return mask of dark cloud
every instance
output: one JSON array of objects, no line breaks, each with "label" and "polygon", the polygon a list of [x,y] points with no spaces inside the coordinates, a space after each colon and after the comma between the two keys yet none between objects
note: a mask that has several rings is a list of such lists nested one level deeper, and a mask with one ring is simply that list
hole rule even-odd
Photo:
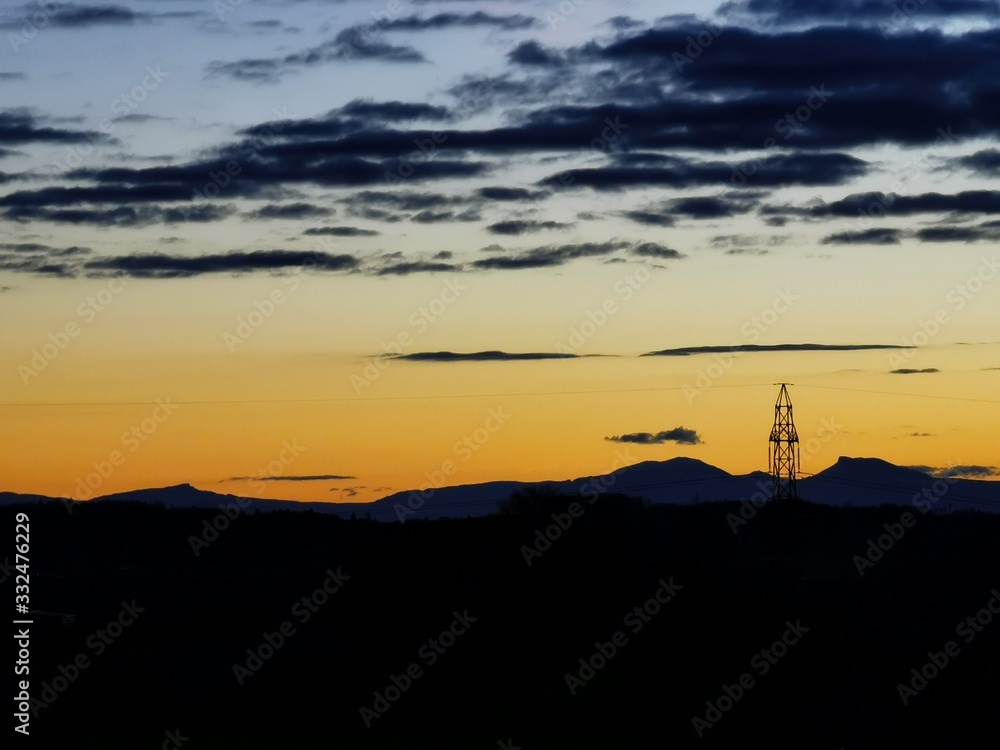
[{"label": "dark cloud", "polygon": [[[741,165],[737,163],[691,161],[677,157],[664,157],[661,166],[639,166],[617,165],[567,170],[546,178],[543,183],[558,183],[568,187],[588,187],[598,190],[619,190],[635,187],[660,187],[685,188],[716,184],[741,186],[749,181],[740,171]],[[754,164],[755,171],[750,179],[755,187],[777,187],[793,185],[813,186],[842,184],[868,173],[869,164],[848,154],[832,153],[801,153],[766,157]]]},{"label": "dark cloud", "polygon": [[306,482],[356,479],[356,476],[329,474],[331,475],[289,475],[267,476],[254,476],[231,477],[224,481],[247,481],[252,480],[270,482]]},{"label": "dark cloud", "polygon": [[645,25],[639,21],[623,15],[619,15],[611,18],[606,21],[606,24],[617,30],[626,30],[641,27]]},{"label": "dark cloud", "polygon": [[1000,471],[997,467],[980,465],[959,465],[947,467],[933,467],[921,465],[907,467],[941,478],[952,478],[979,479],[1000,476]]},{"label": "dark cloud", "polygon": [[941,371],[936,368],[915,369],[911,368],[901,368],[890,371],[890,374],[908,375],[913,374],[923,374],[938,373]]},{"label": "dark cloud", "polygon": [[[98,190],[120,190],[140,195],[140,189],[164,191],[162,200],[191,200],[199,196],[261,196],[295,184],[311,184],[323,187],[364,187],[386,184],[387,176],[394,176],[400,167],[399,160],[388,159],[381,161],[341,155],[324,155],[321,149],[308,149],[305,143],[293,147],[263,144],[257,149],[243,147],[247,154],[227,153],[213,159],[185,164],[151,167],[140,169],[118,167],[98,170],[82,169],[70,173],[70,177],[104,183],[100,188],[61,188],[65,193],[45,193],[55,199],[62,195],[95,201],[104,200]],[[488,172],[488,164],[439,158],[417,166],[404,182],[413,184],[433,180],[479,176]],[[222,174],[228,178],[221,189],[213,176]],[[130,200],[126,196],[108,200]]]},{"label": "dark cloud", "polygon": [[579,355],[568,353],[515,353],[493,350],[468,353],[459,353],[447,351],[433,352],[421,352],[394,356],[395,359],[414,361],[443,362],[478,361],[512,361],[562,359],[569,359],[578,358]]},{"label": "dark cloud", "polygon": [[869,217],[878,218],[884,215],[894,215],[905,216],[926,213],[951,214],[1000,214],[1000,191],[982,190],[970,190],[953,194],[927,193],[912,195],[903,195],[877,192],[852,194],[842,199],[828,203],[820,201],[804,206],[766,206],[761,209],[761,214],[766,216],[797,217],[816,219]]},{"label": "dark cloud", "polygon": [[15,206],[5,209],[2,214],[3,218],[24,223],[38,221],[73,224],[90,224],[103,227],[136,227],[154,224],[203,223],[218,221],[233,215],[236,211],[231,205],[207,205],[167,207],[144,205],[134,206],[121,206],[114,208],[59,209],[33,206]]},{"label": "dark cloud", "polygon": [[686,257],[678,251],[654,242],[643,242],[631,248],[631,254],[642,257],[660,259],[678,259]]},{"label": "dark cloud", "polygon": [[501,202],[532,202],[542,197],[544,193],[540,191],[534,191],[524,188],[492,187],[486,187],[477,189],[476,194],[481,198],[488,201]]},{"label": "dark cloud", "polygon": [[873,229],[854,231],[847,231],[830,235],[821,240],[821,244],[855,244],[880,245],[899,244],[902,231],[894,228],[873,228]]},{"label": "dark cloud", "polygon": [[373,221],[379,221],[389,223],[394,223],[402,221],[404,217],[381,209],[366,206],[352,207],[347,210],[352,217],[361,218]]},{"label": "dark cloud", "polygon": [[[109,5],[93,6],[70,3],[59,3],[51,10],[42,14],[46,20],[45,26],[64,28],[83,28],[100,25],[129,25],[141,21],[147,21],[153,18],[152,14],[136,11],[124,6]],[[14,29],[27,24],[31,25],[29,19],[43,7],[35,4],[27,4],[18,9],[23,15],[21,19],[11,18],[0,21],[0,27]]]},{"label": "dark cloud", "polygon": [[[737,0],[726,3],[719,8],[718,15],[725,17],[737,17],[756,16],[770,24],[800,24],[806,22],[823,22],[842,23],[847,19],[857,22],[882,23],[890,30],[896,26],[898,17],[895,5],[885,0]],[[921,17],[947,19],[960,16],[990,18],[997,18],[998,12],[995,0],[919,0],[919,13]]]},{"label": "dark cloud", "polygon": [[714,197],[700,196],[685,198],[675,199],[667,203],[667,210],[672,214],[686,218],[703,219],[729,218],[740,213],[747,213],[746,209],[740,210],[732,199],[724,197]]},{"label": "dark cloud", "polygon": [[114,118],[114,121],[120,123],[135,123],[144,124],[149,122],[162,121],[172,121],[174,118],[167,117],[149,114],[132,113]]},{"label": "dark cloud", "polygon": [[175,18],[197,18],[204,14],[194,11],[175,11],[159,13],[139,11],[121,5],[85,5],[55,2],[49,6],[37,3],[24,5],[0,19],[0,28],[20,30],[26,25],[35,29],[38,25],[29,21],[39,14],[39,8],[52,8],[41,13],[46,19],[43,25],[54,28],[88,28],[96,26],[116,26],[131,25]]},{"label": "dark cloud", "polygon": [[977,174],[988,177],[995,177],[1000,176],[1000,150],[994,149],[982,150],[973,154],[956,159],[954,163],[959,166],[967,168]]},{"label": "dark cloud", "polygon": [[445,195],[438,193],[399,190],[390,192],[382,192],[367,190],[352,193],[341,202],[352,207],[364,206],[377,206],[389,208],[400,211],[412,211],[437,210],[467,205],[467,200],[461,197]]},{"label": "dark cloud", "polygon": [[0,72],[0,82],[19,80],[26,80],[26,75],[22,72]]},{"label": "dark cloud", "polygon": [[328,118],[335,116],[354,118],[368,122],[389,122],[423,120],[445,120],[450,118],[451,114],[447,108],[419,102],[407,102],[393,101],[379,102],[369,99],[356,99],[327,115]]},{"label": "dark cloud", "polygon": [[490,234],[516,236],[546,230],[559,230],[570,229],[575,225],[571,224],[551,221],[523,220],[508,220],[495,223],[485,227]]},{"label": "dark cloud", "polygon": [[398,18],[388,22],[382,27],[388,31],[420,31],[483,26],[496,28],[502,30],[524,30],[538,27],[539,23],[535,18],[521,14],[509,15],[497,15],[481,11],[470,13],[459,13],[447,12],[425,17],[412,15]]},{"label": "dark cloud", "polygon": [[675,220],[673,216],[667,213],[662,213],[656,210],[645,209],[647,210],[631,210],[622,212],[622,216],[640,224],[652,226],[671,227],[675,225]]},{"label": "dark cloud", "polygon": [[536,41],[530,40],[521,43],[508,54],[508,60],[512,63],[525,66],[560,66],[566,64],[566,57],[559,51],[544,47]]},{"label": "dark cloud", "polygon": [[993,242],[1000,241],[1000,226],[992,226],[988,224],[982,224],[978,226],[948,226],[926,227],[916,231],[916,237],[922,242],[934,243],[943,242],[964,242],[968,243],[980,241],[989,241]]},{"label": "dark cloud", "polygon": [[112,142],[105,134],[95,131],[78,131],[44,125],[39,117],[26,110],[19,109],[0,111],[0,145],[11,145],[33,143],[68,144]]},{"label": "dark cloud", "polygon": [[627,443],[644,444],[662,444],[668,442],[673,442],[686,445],[696,445],[703,442],[701,438],[696,431],[682,427],[678,427],[656,433],[633,433],[606,437],[605,440]]},{"label": "dark cloud", "polygon": [[54,247],[38,243],[0,243],[0,269],[14,272],[57,277],[70,277],[74,275],[73,270],[84,258],[92,253],[91,248],[78,246],[62,247]]},{"label": "dark cloud", "polygon": [[480,269],[512,270],[516,269],[539,268],[560,266],[571,260],[586,257],[601,257],[629,247],[634,243],[614,240],[601,243],[590,243],[568,244],[559,246],[551,245],[532,249],[514,256],[498,256],[477,260],[472,263],[473,268]]},{"label": "dark cloud", "polygon": [[761,235],[739,234],[730,234],[726,235],[716,235],[711,238],[712,246],[718,248],[729,248],[728,252],[738,255],[738,251],[754,251],[762,246],[773,247],[785,245],[790,239],[790,235]]},{"label": "dark cloud", "polygon": [[274,83],[280,80],[281,65],[279,60],[275,59],[248,58],[233,62],[212,61],[206,68],[206,78],[221,77],[228,77],[234,80],[242,81]]},{"label": "dark cloud", "polygon": [[351,226],[336,226],[330,227],[307,228],[302,234],[308,236],[328,236],[351,237],[376,236],[380,234],[378,231],[359,228]]},{"label": "dark cloud", "polygon": [[434,261],[405,261],[392,263],[378,267],[375,271],[376,275],[382,276],[391,275],[402,276],[423,273],[446,272],[452,272],[461,270],[461,266],[453,264]]},{"label": "dark cloud", "polygon": [[231,62],[215,61],[206,67],[206,77],[227,77],[237,80],[272,83],[280,80],[283,76],[297,68],[357,60],[375,60],[398,64],[426,62],[426,58],[412,46],[392,44],[378,39],[364,26],[354,26],[342,30],[333,39],[316,46],[280,57],[268,58],[249,58]]},{"label": "dark cloud", "polygon": [[306,268],[317,271],[354,271],[360,263],[354,256],[302,251],[271,250],[269,251],[235,252],[197,256],[183,256],[158,253],[108,257],[91,260],[83,264],[81,270],[92,275],[113,275],[120,274],[140,278],[184,278],[210,274],[243,274],[258,271],[280,271],[299,268]]},{"label": "dark cloud", "polygon": [[[941,137],[932,124],[946,123],[964,138],[995,136],[1000,128],[1000,111],[990,105],[1000,64],[995,53],[1000,28],[979,28],[956,33],[904,29],[885,38],[881,29],[844,23],[800,30],[757,30],[730,25],[715,29],[710,52],[685,60],[692,39],[707,32],[704,23],[680,22],[624,34],[608,44],[589,43],[577,51],[595,62],[612,63],[601,80],[607,90],[634,90],[633,100],[650,102],[646,107],[619,107],[619,112],[645,146],[759,150],[772,144],[811,149],[840,149],[891,142],[914,146],[932,143]],[[661,95],[666,86],[672,92],[668,100]]]},{"label": "dark cloud", "polygon": [[446,222],[469,222],[478,221],[482,218],[480,214],[472,208],[461,212],[451,211],[432,211],[428,210],[422,211],[410,217],[410,221],[427,224]]},{"label": "dark cloud", "polygon": [[243,215],[253,220],[297,220],[330,216],[336,212],[331,208],[302,202],[287,204],[269,204]]},{"label": "dark cloud", "polygon": [[803,344],[748,345],[719,346],[701,346],[674,348],[646,353],[641,356],[687,356],[695,354],[714,353],[750,352],[824,351],[849,351],[895,349],[907,349],[912,347],[896,345],[869,344],[849,345],[831,345],[807,343]]},{"label": "dark cloud", "polygon": [[18,191],[0,197],[0,207],[35,206],[63,206],[85,204],[102,204],[143,203],[165,201],[191,201],[195,196],[181,185],[167,184],[123,185],[108,184],[91,187],[48,187],[33,191]]}]

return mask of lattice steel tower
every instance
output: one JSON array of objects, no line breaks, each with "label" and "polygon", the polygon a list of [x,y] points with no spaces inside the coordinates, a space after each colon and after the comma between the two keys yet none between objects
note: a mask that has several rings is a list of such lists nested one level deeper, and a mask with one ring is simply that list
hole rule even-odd
[{"label": "lattice steel tower", "polygon": [[799,447],[799,439],[794,425],[791,400],[785,383],[780,383],[781,388],[775,406],[775,418],[769,441],[769,463],[773,481],[772,500],[797,500],[796,480],[797,468],[800,462]]}]

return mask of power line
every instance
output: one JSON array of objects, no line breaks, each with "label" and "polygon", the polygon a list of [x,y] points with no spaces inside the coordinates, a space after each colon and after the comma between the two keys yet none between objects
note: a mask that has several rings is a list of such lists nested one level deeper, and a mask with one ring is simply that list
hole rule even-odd
[{"label": "power line", "polygon": [[963,397],[928,394],[911,393],[892,391],[885,391],[818,385],[802,384],[800,383],[797,387],[822,389],[827,390],[833,390],[881,395],[889,395],[920,398],[941,399],[948,400],[1000,404],[1000,400],[982,399]]},{"label": "power line", "polygon": [[[424,400],[440,400],[474,398],[535,397],[567,395],[578,395],[655,392],[660,391],[684,391],[689,386],[623,389],[611,389],[576,391],[516,392],[484,394],[453,394],[371,397],[335,397],[296,399],[249,399],[170,401],[171,404],[188,405],[269,404],[346,402],[360,403],[365,402]],[[130,406],[157,405],[157,401],[103,401],[101,402],[0,402],[0,407],[45,407]],[[767,384],[720,384],[712,387],[725,388],[762,387]]]},{"label": "power line", "polygon": [[[505,398],[616,394],[676,391],[684,391],[691,386],[565,391],[512,392],[498,393],[417,395],[369,397],[328,397],[297,399],[208,399],[177,401],[170,400],[171,404],[190,405],[292,404],[301,403],[353,403],[397,401],[444,400],[478,398]],[[892,391],[885,391],[799,383],[798,387],[893,396],[936,399],[982,403],[1000,404],[1000,400]],[[157,401],[95,401],[91,402],[0,402],[0,407],[87,407],[110,406],[157,406]],[[752,388],[771,387],[767,382],[746,384],[713,384],[709,388]]]}]

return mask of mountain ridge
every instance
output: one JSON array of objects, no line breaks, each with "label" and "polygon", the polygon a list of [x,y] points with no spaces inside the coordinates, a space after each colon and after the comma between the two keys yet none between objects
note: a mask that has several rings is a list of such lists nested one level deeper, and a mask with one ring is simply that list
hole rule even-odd
[{"label": "mountain ridge", "polygon": [[[761,471],[738,476],[692,457],[678,457],[662,461],[648,460],[621,467],[606,474],[590,475],[572,479],[535,482],[499,481],[400,491],[369,503],[330,503],[246,497],[203,490],[188,483],[109,494],[85,502],[134,502],[176,508],[218,509],[233,504],[245,512],[310,511],[348,517],[352,515],[385,521],[487,516],[496,513],[514,492],[534,487],[587,498],[601,493],[620,494],[646,498],[653,503],[682,504],[750,499],[756,504],[769,500],[771,476]],[[1000,512],[1000,482],[968,479],[943,479],[913,468],[897,466],[880,458],[840,456],[835,463],[814,475],[798,479],[799,496],[804,500],[821,504],[847,507],[889,505],[914,505],[921,496],[930,499],[937,511],[971,510]],[[0,492],[0,505],[53,501],[78,503],[70,499]]]}]

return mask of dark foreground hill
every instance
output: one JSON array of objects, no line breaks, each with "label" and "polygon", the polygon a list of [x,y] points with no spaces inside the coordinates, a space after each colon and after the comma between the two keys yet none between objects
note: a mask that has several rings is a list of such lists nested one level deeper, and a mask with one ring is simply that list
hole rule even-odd
[{"label": "dark foreground hill", "polygon": [[[535,493],[514,504],[508,514],[488,518],[388,524],[302,512],[241,515],[215,536],[204,533],[217,511],[166,509],[130,503],[93,503],[68,513],[59,503],[26,507],[31,519],[31,599],[33,608],[75,615],[73,622],[38,614],[31,641],[31,678],[37,713],[30,725],[35,747],[162,748],[179,735],[184,748],[252,747],[351,748],[793,747],[797,748],[980,747],[977,732],[992,737],[1000,654],[1000,624],[988,610],[1000,581],[1000,518],[993,514],[923,514],[893,508],[765,507],[734,527],[738,503],[646,507],[628,498],[610,497],[591,504]],[[13,575],[0,585],[5,600],[13,599]],[[12,533],[15,507],[0,510]]]}]

